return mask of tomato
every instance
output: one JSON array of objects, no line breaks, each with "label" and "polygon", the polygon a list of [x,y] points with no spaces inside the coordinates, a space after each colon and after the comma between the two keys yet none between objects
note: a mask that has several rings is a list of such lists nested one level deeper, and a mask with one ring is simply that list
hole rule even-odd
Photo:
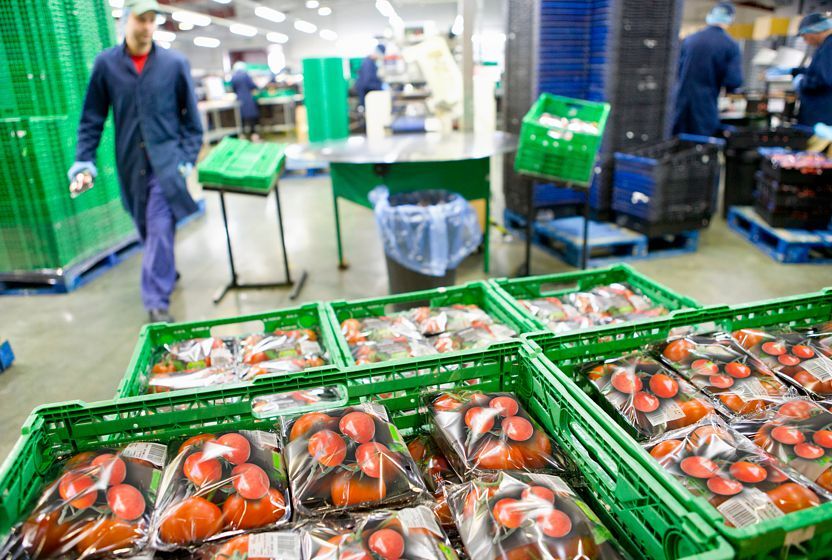
[{"label": "tomato", "polygon": [[249,500],[259,500],[267,495],[270,487],[270,481],[268,475],[262,468],[257,465],[249,463],[246,463],[236,466],[232,471],[233,485],[237,493],[243,498]]},{"label": "tomato", "polygon": [[540,499],[545,501],[548,503],[555,503],[555,494],[551,489],[541,486],[531,486],[523,490],[521,496],[524,500],[535,499]]},{"label": "tomato", "polygon": [[687,426],[695,423],[713,412],[713,407],[699,398],[695,398],[688,401],[678,403],[685,415],[682,419],[672,421],[667,423],[668,429],[675,429]]},{"label": "tomato", "polygon": [[356,450],[355,455],[356,463],[364,474],[373,478],[379,478],[383,476],[387,481],[403,470],[399,464],[394,454],[390,451],[388,447],[382,444],[373,442],[360,445]]},{"label": "tomato", "polygon": [[404,540],[401,534],[394,530],[390,529],[381,529],[371,534],[368,543],[370,550],[379,556],[384,560],[397,560],[401,558],[404,552],[405,544]]},{"label": "tomato", "polygon": [[264,352],[255,352],[257,353],[252,353],[244,355],[244,363],[251,365],[257,364],[268,360],[268,355]]},{"label": "tomato", "polygon": [[63,475],[59,483],[59,495],[73,507],[82,510],[91,507],[96,501],[98,497],[98,491],[95,487],[95,481],[89,476],[76,472],[70,472]]},{"label": "tomato", "polygon": [[680,467],[683,472],[692,477],[706,479],[715,476],[718,472],[719,468],[713,461],[705,457],[697,456],[691,456],[684,459],[680,462]]},{"label": "tomato", "polygon": [[126,475],[126,464],[122,459],[112,454],[101,454],[92,461],[91,465],[100,467],[97,478],[102,481],[106,481],[107,486],[114,486],[122,483]]},{"label": "tomato", "polygon": [[825,384],[821,382],[814,376],[805,370],[801,369],[792,375],[792,376],[797,383],[810,391],[821,394],[827,392],[825,389]]},{"label": "tomato", "polygon": [[76,468],[81,466],[85,466],[91,463],[91,462],[95,457],[95,452],[88,452],[79,453],[70,458],[65,464],[63,468],[64,471],[68,471]]},{"label": "tomato", "polygon": [[146,508],[145,498],[139,490],[133,486],[128,484],[120,484],[110,488],[107,492],[107,499],[108,505],[115,516],[126,521],[132,521],[137,519],[142,516]]},{"label": "tomato", "polygon": [[665,374],[660,373],[652,376],[649,382],[649,387],[653,394],[660,398],[671,398],[677,395],[679,389],[677,381]]},{"label": "tomato", "polygon": [[618,391],[625,394],[632,394],[641,390],[643,385],[641,379],[634,373],[621,370],[613,374],[611,378],[611,385]]},{"label": "tomato", "polygon": [[251,445],[247,438],[240,434],[236,433],[231,433],[221,436],[217,441],[218,444],[229,448],[222,453],[222,457],[229,461],[232,465],[239,465],[245,463],[249,459],[251,452]]},{"label": "tomato", "polygon": [[481,434],[489,432],[494,427],[494,416],[497,411],[493,409],[489,409],[480,407],[471,407],[465,414],[464,419],[465,423],[472,432],[476,434]]},{"label": "tomato", "polygon": [[[226,541],[220,545],[215,553],[210,556],[210,560],[229,560],[235,558],[240,559],[254,560],[256,559],[248,556],[249,546],[249,534],[243,534]],[[257,558],[257,560],[268,560],[265,558]]]},{"label": "tomato", "polygon": [[802,359],[807,359],[812,358],[815,354],[814,350],[810,347],[805,345],[794,345],[791,350],[792,354]]},{"label": "tomato", "polygon": [[151,372],[154,374],[164,374],[175,373],[177,367],[171,362],[159,362],[153,366]]},{"label": "tomato", "polygon": [[811,415],[812,410],[818,407],[814,403],[807,400],[793,400],[785,403],[778,408],[776,415],[798,419],[808,419]]},{"label": "tomato", "polygon": [[742,363],[738,362],[730,362],[724,366],[724,371],[729,375],[735,378],[745,378],[751,376],[751,369],[746,365]]},{"label": "tomato", "polygon": [[828,491],[832,491],[832,469],[827,468],[818,478],[815,482],[822,488]]},{"label": "tomato", "polygon": [[222,467],[220,463],[217,459],[205,458],[203,452],[199,451],[188,456],[184,463],[183,471],[186,477],[198,487],[218,482],[222,477]]},{"label": "tomato", "polygon": [[354,441],[361,444],[371,441],[375,434],[375,423],[372,416],[364,412],[355,411],[349,413],[342,417],[339,423],[339,428],[342,433],[350,438]]},{"label": "tomato", "polygon": [[786,349],[785,344],[781,341],[770,341],[762,344],[762,350],[767,354],[773,356],[779,356],[785,353]]},{"label": "tomato", "polygon": [[739,481],[744,483],[755,484],[764,481],[768,477],[768,473],[764,467],[755,463],[744,461],[739,461],[734,463],[729,467],[729,471],[732,476]]},{"label": "tomato", "polygon": [[536,430],[532,438],[527,441],[514,444],[520,455],[521,461],[518,466],[522,468],[524,466],[530,469],[538,469],[545,468],[550,465],[552,450],[552,442],[542,430]]},{"label": "tomato", "polygon": [[68,523],[58,523],[62,512],[60,508],[47,513],[43,513],[29,518],[22,524],[20,532],[21,538],[21,547],[31,556],[37,558],[51,557],[60,552],[66,540],[65,538],[70,528]]},{"label": "tomato", "polygon": [[171,507],[164,514],[159,529],[159,536],[163,542],[172,544],[183,545],[201,542],[217,533],[222,525],[222,512],[218,506],[203,498],[194,496],[186,499]]},{"label": "tomato", "polygon": [[515,529],[521,526],[525,518],[525,511],[529,508],[518,500],[509,498],[504,498],[499,500],[495,503],[492,511],[495,521],[504,527],[511,529]]},{"label": "tomato", "polygon": [[330,427],[335,419],[325,413],[315,412],[311,412],[303,415],[295,420],[290,431],[289,441],[293,441],[298,438],[304,436],[312,430]]},{"label": "tomato", "polygon": [[326,429],[315,433],[309,440],[307,447],[309,455],[321,464],[327,467],[334,467],[340,465],[346,456],[347,450],[346,444],[340,435],[330,430]]},{"label": "tomato", "polygon": [[691,349],[695,347],[694,343],[685,339],[678,339],[667,344],[663,351],[663,356],[673,362],[683,362],[688,358]]},{"label": "tomato", "polygon": [[526,461],[519,449],[506,442],[496,439],[488,439],[483,444],[475,454],[474,459],[478,467],[482,469],[493,470],[507,470],[520,468],[521,470],[525,465]]},{"label": "tomato", "polygon": [[794,446],[794,451],[797,456],[803,459],[811,460],[818,459],[824,456],[825,452],[823,448],[813,444],[803,442],[805,443],[800,443]]},{"label": "tomato", "polygon": [[433,455],[428,460],[426,466],[426,470],[434,479],[441,479],[443,474],[451,472],[450,466],[444,456],[440,455]]},{"label": "tomato", "polygon": [[462,406],[462,402],[460,398],[455,395],[444,393],[435,399],[432,403],[433,408],[437,411],[442,412],[450,412],[456,410]]},{"label": "tomato", "polygon": [[193,436],[184,441],[180,446],[178,450],[177,454],[181,454],[185,449],[192,446],[197,447],[207,442],[215,439],[215,435],[206,433]]},{"label": "tomato", "polygon": [[753,329],[743,329],[732,333],[732,336],[744,349],[750,349],[759,344],[767,336],[765,332]]},{"label": "tomato", "polygon": [[659,398],[647,392],[637,392],[633,398],[633,405],[636,410],[643,413],[649,413],[658,409],[660,404]]},{"label": "tomato", "polygon": [[543,534],[549,537],[558,539],[567,536],[572,529],[572,522],[569,516],[557,509],[553,510],[545,514],[538,516],[536,520],[537,525]]},{"label": "tomato", "polygon": [[782,354],[778,356],[778,362],[787,367],[798,365],[802,361],[798,357],[788,354]]},{"label": "tomato", "polygon": [[769,404],[765,401],[757,399],[755,400],[745,401],[735,393],[724,393],[719,395],[718,396],[719,400],[734,413],[741,414],[748,414],[752,412],[764,410],[767,406]]},{"label": "tomato", "polygon": [[727,375],[711,375],[709,378],[709,385],[716,388],[721,389],[726,389],[731,387],[734,383],[734,379]]},{"label": "tomato", "polygon": [[799,484],[791,482],[786,482],[775,488],[766,492],[771,500],[779,509],[785,513],[789,513],[805,509],[819,505],[820,501],[819,497],[811,490]]},{"label": "tomato", "polygon": [[506,417],[516,416],[519,410],[519,406],[516,400],[507,396],[499,396],[492,399],[489,403],[489,407],[498,410],[501,416]]},{"label": "tomato", "polygon": [[740,493],[744,488],[741,482],[719,476],[713,476],[707,480],[707,486],[710,491],[718,495],[725,496],[732,496]]},{"label": "tomato", "polygon": [[706,359],[698,359],[691,363],[691,368],[694,374],[709,376],[716,375],[719,370],[718,366],[713,361]]},{"label": "tomato", "polygon": [[407,444],[408,450],[413,460],[417,463],[421,463],[423,459],[427,453],[427,449],[424,440],[420,437],[416,437],[418,438],[412,440]]},{"label": "tomato", "polygon": [[774,468],[770,468],[768,472],[768,476],[766,481],[778,484],[787,481],[788,477],[784,473],[778,469]]},{"label": "tomato", "polygon": [[526,441],[531,438],[534,432],[534,428],[530,422],[524,418],[517,416],[511,416],[504,419],[502,423],[502,427],[503,431],[508,438],[514,441]]},{"label": "tomato", "polygon": [[88,522],[79,529],[73,531],[73,535],[77,535],[77,542],[74,550],[83,558],[104,553],[122,552],[136,546],[143,533],[139,526],[124,520],[112,518],[100,518]]},{"label": "tomato", "polygon": [[[683,445],[683,441],[672,439],[670,440],[666,440],[659,443],[650,450],[650,455],[659,461],[664,466],[672,462],[676,458],[672,457]],[[662,459],[669,456],[668,460],[662,461]]]},{"label": "tomato", "polygon": [[258,500],[247,500],[236,494],[230,495],[225,501],[222,508],[222,513],[225,526],[233,530],[250,530],[275,524],[283,518],[286,512],[286,506],[285,499],[282,493],[274,488],[270,488],[265,496]]},{"label": "tomato", "polygon": [[832,448],[832,430],[817,430],[813,435],[813,441],[818,445],[825,448]]},{"label": "tomato", "polygon": [[777,442],[788,445],[795,445],[805,441],[805,435],[796,428],[785,426],[777,426],[771,430],[771,437]]},{"label": "tomato", "polygon": [[353,506],[378,502],[384,499],[387,491],[384,479],[367,477],[360,474],[345,471],[337,473],[331,483],[331,497],[333,504],[337,507]]}]

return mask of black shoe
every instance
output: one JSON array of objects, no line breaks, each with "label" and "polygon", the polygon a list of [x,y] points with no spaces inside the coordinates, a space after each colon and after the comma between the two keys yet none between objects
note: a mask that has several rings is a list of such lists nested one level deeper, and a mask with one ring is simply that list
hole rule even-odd
[{"label": "black shoe", "polygon": [[149,322],[152,323],[164,322],[169,323],[173,323],[174,319],[169,313],[167,309],[154,309],[149,311]]},{"label": "black shoe", "polygon": [[175,283],[178,283],[181,277],[180,273],[177,270],[176,272]]}]

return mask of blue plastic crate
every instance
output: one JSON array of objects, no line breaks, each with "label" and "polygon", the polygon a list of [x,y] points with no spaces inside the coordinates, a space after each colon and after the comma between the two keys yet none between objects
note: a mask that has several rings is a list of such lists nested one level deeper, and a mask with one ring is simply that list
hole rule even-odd
[{"label": "blue plastic crate", "polygon": [[10,344],[8,341],[4,341],[0,346],[0,373],[11,367],[15,357]]}]

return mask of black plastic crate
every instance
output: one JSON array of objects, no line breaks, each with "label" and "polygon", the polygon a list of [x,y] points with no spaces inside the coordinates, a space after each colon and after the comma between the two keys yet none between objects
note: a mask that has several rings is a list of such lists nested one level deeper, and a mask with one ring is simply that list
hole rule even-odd
[{"label": "black plastic crate", "polygon": [[683,220],[675,220],[656,222],[651,222],[628,215],[620,213],[616,215],[616,224],[622,227],[641,233],[650,238],[658,237],[668,235],[675,235],[696,230],[704,229],[709,226],[711,219],[711,215],[707,214],[698,216],[693,216]]},{"label": "black plastic crate", "polygon": [[774,163],[771,158],[775,154],[786,151],[774,148],[762,148],[760,152],[762,156],[761,170],[772,179],[782,184],[801,185],[823,185],[832,183],[832,168],[819,170],[816,172],[807,173],[800,169],[794,169],[784,168]]},{"label": "black plastic crate", "polygon": [[755,209],[761,218],[772,227],[779,228],[809,230],[824,230],[828,228],[832,219],[832,214],[826,209],[818,209],[818,211],[797,210],[793,209],[774,211],[755,203]]},{"label": "black plastic crate", "polygon": [[728,130],[723,133],[726,143],[726,155],[731,155],[732,151],[749,150],[756,150],[762,147],[782,147],[797,150],[805,150],[812,134],[811,130],[798,127],[781,127],[771,128],[767,127],[762,129],[750,128],[743,128],[736,130]]},{"label": "black plastic crate", "polygon": [[756,151],[726,150],[725,183],[723,194],[723,217],[727,217],[729,208],[733,206],[751,206],[755,200],[754,195],[756,184],[755,176],[758,171],[762,157]]},{"label": "black plastic crate", "polygon": [[798,210],[813,210],[820,209],[832,213],[832,184],[818,185],[793,185],[783,184],[773,180],[759,170],[756,174],[756,187],[755,196],[760,204],[772,211],[793,209]]}]

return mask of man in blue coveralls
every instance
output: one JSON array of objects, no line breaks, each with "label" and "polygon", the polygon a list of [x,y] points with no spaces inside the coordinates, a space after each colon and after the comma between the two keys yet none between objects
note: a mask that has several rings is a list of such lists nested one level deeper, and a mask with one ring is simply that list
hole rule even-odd
[{"label": "man in blue coveralls", "polygon": [[725,88],[728,93],[733,92],[742,85],[741,56],[739,46],[728,35],[725,30],[732,23],[735,16],[735,8],[731,3],[723,2],[714,7],[706,18],[707,27],[685,39],[681,46],[679,72],[675,95],[676,106],[673,134],[693,134],[705,136],[714,136],[720,129],[718,109],[718,99],[721,89]]},{"label": "man in blue coveralls", "polygon": [[828,14],[812,13],[802,19],[797,32],[806,42],[810,46],[817,48],[808,67],[794,69],[794,87],[799,97],[800,105],[798,116],[799,124],[813,127],[820,123],[832,124],[832,17]]},{"label": "man in blue coveralls", "polygon": [[356,93],[359,99],[359,105],[364,106],[365,97],[368,92],[373,91],[377,91],[382,89],[382,83],[378,75],[377,61],[384,58],[386,50],[385,45],[379,44],[371,54],[364,58],[361,65],[356,79],[355,86]]},{"label": "man in blue coveralls", "polygon": [[246,70],[246,66],[245,62],[239,61],[234,64],[231,84],[240,105],[240,115],[243,126],[243,133],[249,136],[251,140],[256,140],[256,126],[258,122],[260,114],[259,107],[252,93],[258,88]]},{"label": "man in blue coveralls", "polygon": [[202,130],[188,62],[182,55],[156,46],[152,39],[156,26],[156,14],[159,8],[157,0],[127,0],[124,5],[125,42],[98,54],[92,70],[79,126],[76,159],[68,174],[71,182],[81,172],[96,176],[95,157],[109,109],[113,108],[117,165],[123,204],[132,217],[144,246],[141,279],[142,300],[152,322],[173,320],[169,313],[170,297],[177,279],[174,257],[174,238],[176,221],[196,211],[197,206],[187,191],[186,179],[192,170],[202,144]]}]

